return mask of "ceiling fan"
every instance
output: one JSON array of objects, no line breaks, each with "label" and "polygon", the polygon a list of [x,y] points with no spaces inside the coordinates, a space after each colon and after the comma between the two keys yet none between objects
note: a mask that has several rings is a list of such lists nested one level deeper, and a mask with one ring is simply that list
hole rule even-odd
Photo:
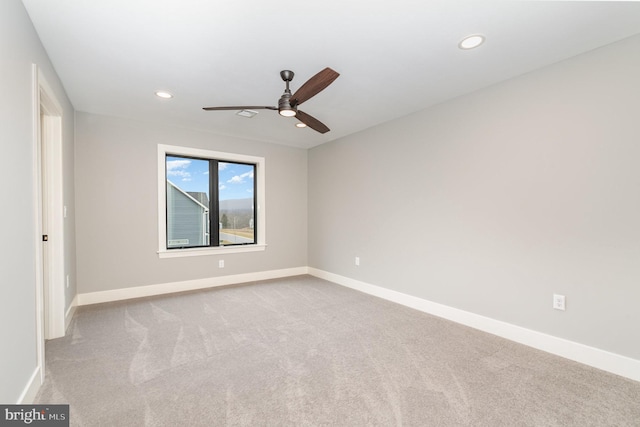
[{"label": "ceiling fan", "polygon": [[316,131],[324,134],[330,130],[326,125],[310,115],[298,109],[299,105],[311,98],[323,90],[333,82],[340,74],[327,67],[309,79],[292,95],[289,85],[295,74],[289,70],[284,70],[280,72],[281,79],[287,84],[284,93],[279,99],[277,107],[267,106],[239,106],[217,107],[204,107],[203,109],[207,111],[232,110],[259,109],[266,109],[278,111],[280,115],[287,117],[291,117],[295,116],[298,120]]}]

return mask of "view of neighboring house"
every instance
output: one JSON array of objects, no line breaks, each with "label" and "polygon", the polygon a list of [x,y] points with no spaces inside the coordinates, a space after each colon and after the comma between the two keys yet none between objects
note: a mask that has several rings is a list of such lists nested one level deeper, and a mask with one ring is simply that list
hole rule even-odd
[{"label": "view of neighboring house", "polygon": [[167,180],[167,247],[176,247],[203,246],[209,244],[209,217],[208,198],[205,193],[187,192],[182,190],[169,180]]}]

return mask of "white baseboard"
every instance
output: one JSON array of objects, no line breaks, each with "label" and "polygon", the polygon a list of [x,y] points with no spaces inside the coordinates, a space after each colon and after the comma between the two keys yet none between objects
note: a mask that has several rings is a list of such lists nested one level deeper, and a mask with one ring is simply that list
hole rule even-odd
[{"label": "white baseboard", "polygon": [[415,309],[440,317],[486,332],[553,354],[640,382],[640,360],[634,359],[582,344],[532,330],[462,310],[339,275],[310,267],[299,267],[295,268],[225,276],[104,291],[77,295],[67,313],[67,327],[77,306],[115,301],[237,284],[307,274]]},{"label": "white baseboard", "polygon": [[640,360],[634,359],[582,344],[535,331],[511,324],[409,295],[335,274],[309,267],[308,274],[372,295],[486,332],[553,354],[590,366],[628,378],[640,382]]},{"label": "white baseboard", "polygon": [[40,367],[36,367],[28,382],[18,400],[15,404],[30,404],[34,401],[37,394],[42,384],[41,383]]},{"label": "white baseboard", "polygon": [[77,305],[80,306],[122,300],[144,297],[209,288],[278,278],[307,274],[309,268],[305,267],[292,268],[251,273],[216,277],[177,282],[127,288],[80,294],[77,295]]}]

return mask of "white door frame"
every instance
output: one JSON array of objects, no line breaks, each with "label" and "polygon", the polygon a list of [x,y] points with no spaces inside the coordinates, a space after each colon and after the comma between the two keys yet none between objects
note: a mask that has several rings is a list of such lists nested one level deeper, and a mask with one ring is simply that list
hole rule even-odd
[{"label": "white door frame", "polygon": [[[64,220],[62,164],[62,107],[35,63],[32,67],[33,85],[34,166],[36,235],[36,266],[37,342],[38,362],[42,381],[44,377],[44,340],[61,337],[65,335],[65,299]],[[43,217],[43,191],[42,182],[47,184],[46,217]],[[42,241],[43,229],[47,230],[49,239],[44,246]],[[48,284],[47,293],[43,290],[44,282]],[[43,259],[47,260],[46,269],[43,263]],[[47,280],[43,280],[44,274],[48,275]],[[46,147],[43,153],[42,147],[43,143]],[[45,250],[47,257],[43,256]]]}]

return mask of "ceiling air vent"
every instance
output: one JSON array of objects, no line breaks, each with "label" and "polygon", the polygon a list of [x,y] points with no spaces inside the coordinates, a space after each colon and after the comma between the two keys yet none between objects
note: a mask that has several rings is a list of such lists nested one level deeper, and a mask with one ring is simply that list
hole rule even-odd
[{"label": "ceiling air vent", "polygon": [[256,111],[243,109],[237,113],[236,114],[243,117],[250,118],[251,118],[258,114]]}]

